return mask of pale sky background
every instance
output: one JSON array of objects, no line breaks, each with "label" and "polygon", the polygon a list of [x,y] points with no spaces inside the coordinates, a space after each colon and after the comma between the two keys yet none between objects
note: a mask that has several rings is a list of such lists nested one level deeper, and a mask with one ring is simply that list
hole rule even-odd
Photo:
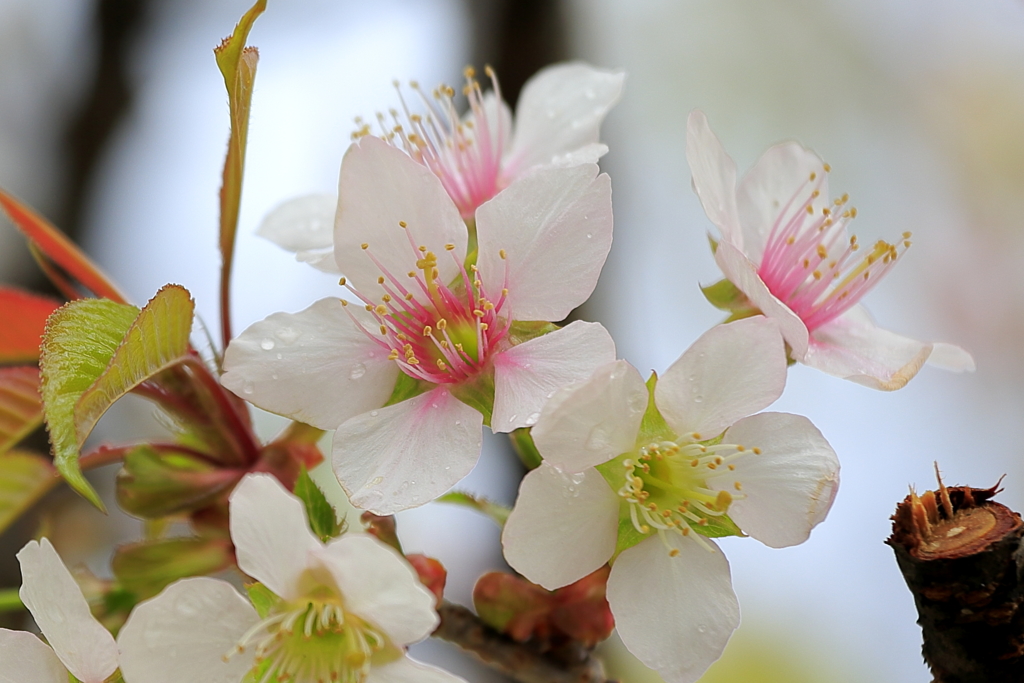
[{"label": "pale sky background", "polygon": [[[745,621],[726,659],[752,661],[767,681],[922,683],[931,679],[921,662],[917,615],[888,546],[889,516],[911,483],[922,489],[933,484],[932,461],[938,460],[948,483],[988,486],[1007,473],[1002,503],[1024,509],[1023,422],[1024,323],[1024,143],[1024,2],[938,0],[576,0],[568,3],[572,55],[628,72],[625,95],[603,129],[611,152],[601,164],[612,176],[616,224],[612,255],[585,314],[610,328],[622,356],[642,370],[664,370],[702,332],[721,319],[697,288],[720,277],[706,244],[707,221],[692,190],[684,153],[686,114],[699,106],[742,170],[772,143],[797,138],[832,164],[832,191],[849,193],[859,213],[851,229],[866,243],[914,231],[914,247],[865,302],[882,325],[917,338],[955,342],[974,352],[978,373],[954,376],[928,367],[902,391],[885,395],[796,365],[783,398],[772,408],[807,415],[832,443],[842,462],[842,484],[831,515],[802,547],[773,551],[748,538],[724,541]],[[295,311],[336,290],[335,279],[312,270],[252,233],[267,210],[297,193],[333,191],[354,118],[395,105],[392,78],[455,82],[470,55],[469,18],[459,0],[272,1],[250,37],[262,50],[255,93],[234,282],[236,331],[277,310]],[[185,0],[162,4],[132,63],[138,100],[103,161],[89,204],[85,245],[138,302],[169,281],[184,284],[196,297],[200,314],[212,327],[216,321],[216,194],[227,135],[227,102],[210,51],[248,6],[241,0]],[[76,0],[0,0],[0,185],[44,206],[56,162],[53,112],[76,95],[76,75],[90,58],[79,49],[87,33],[86,14]],[[450,568],[450,599],[467,603],[475,576],[501,564],[496,527],[466,511],[433,505],[400,516],[406,547],[437,556]],[[512,503],[517,470],[494,440],[465,487]],[[31,268],[9,226],[0,225],[0,281]],[[471,664],[454,664],[473,682],[501,681]],[[445,646],[429,643],[420,655],[447,663]],[[105,438],[124,438],[113,416],[103,424]],[[138,407],[121,411],[122,421],[147,412]],[[629,683],[648,680],[633,671]]]}]

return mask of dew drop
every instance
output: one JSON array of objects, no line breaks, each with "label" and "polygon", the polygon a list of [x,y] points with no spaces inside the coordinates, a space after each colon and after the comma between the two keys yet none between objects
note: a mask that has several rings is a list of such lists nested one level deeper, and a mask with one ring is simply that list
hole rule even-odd
[{"label": "dew drop", "polygon": [[300,336],[300,332],[290,327],[282,327],[275,331],[275,336],[285,344],[293,344]]},{"label": "dew drop", "polygon": [[708,627],[704,624],[699,624],[697,627],[697,631],[702,634],[706,632]]},{"label": "dew drop", "polygon": [[694,395],[693,400],[696,403],[702,403],[703,401],[703,397],[701,394],[698,394]]},{"label": "dew drop", "polygon": [[[459,426],[461,425],[461,421],[460,420],[456,420],[454,424],[457,426]],[[446,469],[448,469],[447,467]]]},{"label": "dew drop", "polygon": [[276,355],[276,359],[278,360],[282,360],[283,358],[283,354],[281,353],[277,353]]},{"label": "dew drop", "polygon": [[356,380],[364,376],[366,372],[366,366],[362,363],[358,363],[353,365],[350,371],[349,376],[351,380]]},{"label": "dew drop", "polygon": [[592,429],[585,443],[586,448],[593,451],[598,451],[606,449],[610,446],[611,436],[603,425],[598,425]]},{"label": "dew drop", "polygon": [[275,341],[269,338],[264,338],[260,343],[260,347],[264,350],[268,351],[273,349],[275,345]]},{"label": "dew drop", "polygon": [[370,412],[370,416],[373,417],[375,417],[379,415],[379,411],[375,410],[374,410]]},{"label": "dew drop", "polygon": [[380,485],[383,481],[383,477],[379,476],[378,476],[371,480],[370,485],[375,486]]},{"label": "dew drop", "polygon": [[592,239],[593,236],[592,233],[587,233],[586,235],[587,239]]},{"label": "dew drop", "polygon": [[272,373],[271,377],[273,381],[279,379],[279,375],[276,373]]},{"label": "dew drop", "polygon": [[535,424],[538,420],[540,415],[537,411],[529,415],[526,419],[526,425],[531,426]]},{"label": "dew drop", "polygon": [[244,394],[249,395],[254,394],[254,384],[250,381],[246,381],[243,385],[242,389]]},{"label": "dew drop", "polygon": [[510,424],[515,422],[517,420],[518,416],[517,414],[514,414],[509,417],[508,421]]}]

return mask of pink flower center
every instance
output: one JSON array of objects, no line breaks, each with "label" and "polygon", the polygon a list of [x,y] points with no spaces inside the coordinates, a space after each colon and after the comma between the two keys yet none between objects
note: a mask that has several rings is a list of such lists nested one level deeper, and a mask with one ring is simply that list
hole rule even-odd
[{"label": "pink flower center", "polygon": [[474,265],[468,270],[454,254],[455,245],[445,246],[458,266],[460,275],[452,284],[445,284],[439,278],[436,255],[424,246],[416,246],[410,234],[410,246],[415,252],[417,271],[409,271],[404,279],[395,276],[376,258],[364,242],[362,248],[382,272],[377,281],[385,292],[377,302],[355,289],[343,277],[340,282],[360,299],[379,325],[379,334],[373,333],[352,316],[358,327],[377,344],[389,350],[389,359],[394,360],[406,375],[436,384],[453,384],[471,379],[486,367],[492,354],[507,332],[511,323],[510,317],[500,315],[509,294],[506,286],[494,298],[486,291]]},{"label": "pink flower center", "polygon": [[[426,109],[426,114],[411,113],[396,80],[402,111],[391,109],[388,116],[378,112],[379,136],[431,170],[438,178],[466,221],[473,218],[477,207],[497,194],[508,182],[501,176],[501,160],[508,133],[502,114],[499,84],[490,66],[484,70],[493,83],[495,106],[490,112],[484,105],[484,99],[473,68],[465,69],[466,83],[462,91],[468,101],[470,111],[463,121],[454,107],[455,90],[445,85],[439,86],[428,96],[414,80],[409,86],[418,94]],[[361,127],[352,135],[353,139],[374,133],[370,125],[357,118],[356,123]]]},{"label": "pink flower center", "polygon": [[911,232],[903,233],[899,246],[880,240],[866,253],[858,255],[859,247],[856,236],[847,238],[847,226],[857,214],[855,207],[847,207],[848,194],[834,200],[831,205],[816,211],[814,204],[819,196],[822,183],[817,173],[811,173],[808,182],[801,186],[778,215],[766,243],[758,274],[771,293],[799,316],[808,329],[812,331],[833,320],[853,306],[885,276],[910,244]]}]

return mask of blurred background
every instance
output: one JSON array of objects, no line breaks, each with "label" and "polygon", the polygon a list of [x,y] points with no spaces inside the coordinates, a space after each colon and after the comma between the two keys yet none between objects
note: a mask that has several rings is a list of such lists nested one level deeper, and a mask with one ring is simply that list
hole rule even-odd
[{"label": "blurred background", "polygon": [[[706,245],[708,223],[692,190],[684,153],[686,115],[700,106],[742,170],[775,141],[798,139],[832,164],[832,191],[849,193],[859,212],[853,228],[864,244],[913,230],[915,246],[865,302],[883,326],[919,339],[951,341],[973,351],[979,371],[957,376],[927,368],[902,391],[886,395],[797,366],[776,409],[809,415],[840,454],[844,478],[832,513],[803,546],[779,551],[746,539],[725,539],[744,621],[721,661],[706,675],[705,682],[928,682],[913,603],[887,546],[889,516],[910,485],[929,488],[937,460],[947,483],[988,487],[1005,473],[1003,504],[1024,509],[1024,352],[1024,223],[1024,2],[1006,0],[660,0],[409,0],[273,0],[250,37],[260,50],[234,279],[234,330],[280,310],[296,311],[337,290],[336,283],[252,234],[263,216],[278,203],[297,194],[333,191],[354,120],[398,104],[391,79],[458,84],[465,64],[493,64],[510,101],[531,73],[548,62],[575,57],[629,72],[624,99],[609,116],[602,135],[612,151],[601,162],[614,181],[615,245],[595,295],[579,316],[606,324],[624,357],[642,370],[663,370],[702,332],[721,319],[697,288],[721,278]],[[211,51],[249,5],[248,0],[0,0],[0,185],[35,206],[78,240],[139,303],[169,281],[189,288],[207,325],[216,323],[216,200],[228,129],[226,97]],[[496,527],[470,512],[434,504],[399,516],[406,549],[435,555],[450,568],[449,598],[467,604],[476,575],[502,565]],[[56,493],[44,502],[62,554],[105,574],[111,543],[139,534],[135,520],[99,516],[71,495]],[[511,505],[521,471],[500,439],[488,439],[481,464],[463,486]],[[0,218],[0,282],[44,286],[19,235]],[[125,441],[158,429],[146,404],[125,402],[103,420],[95,439]],[[480,683],[503,680],[437,643],[426,643],[418,653]],[[18,584],[15,551],[33,530],[23,525],[0,537],[0,581]],[[657,681],[613,643],[608,646],[613,673],[629,683]],[[267,415],[264,430],[272,434],[281,423]]]}]

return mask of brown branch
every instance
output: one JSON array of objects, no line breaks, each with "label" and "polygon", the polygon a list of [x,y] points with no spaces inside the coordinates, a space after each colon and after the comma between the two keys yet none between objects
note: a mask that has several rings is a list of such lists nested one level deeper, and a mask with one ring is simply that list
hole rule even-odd
[{"label": "brown branch", "polygon": [[450,642],[473,655],[488,666],[510,677],[520,683],[615,683],[606,679],[602,664],[586,650],[574,650],[571,655],[563,650],[557,658],[551,653],[542,653],[528,643],[519,643],[489,627],[467,608],[444,601],[438,609],[442,621],[433,636]]},{"label": "brown branch", "polygon": [[923,655],[937,683],[1018,683],[1024,679],[1024,591],[1022,545],[1024,523],[1016,512],[990,500],[997,488],[944,487],[940,479],[938,492],[929,491],[919,497],[913,492],[898,506],[893,518],[893,534],[886,542],[894,549],[897,561],[916,603],[923,632]]}]

